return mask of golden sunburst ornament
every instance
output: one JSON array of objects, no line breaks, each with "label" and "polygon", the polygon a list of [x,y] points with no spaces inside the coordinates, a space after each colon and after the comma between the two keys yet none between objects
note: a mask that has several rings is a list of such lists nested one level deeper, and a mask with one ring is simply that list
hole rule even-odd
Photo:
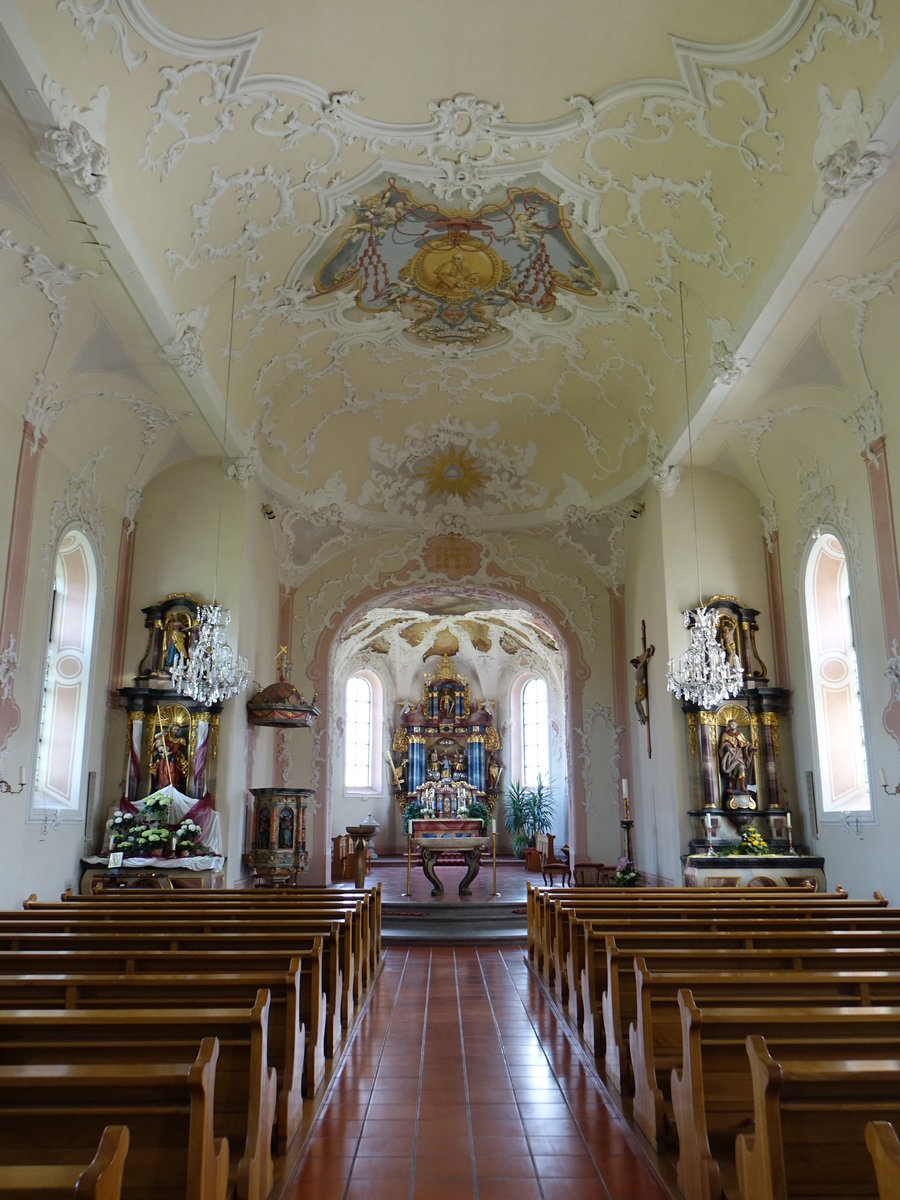
[{"label": "golden sunburst ornament", "polygon": [[466,450],[451,447],[434,455],[423,464],[422,474],[427,482],[429,495],[457,495],[466,500],[486,483],[489,476],[481,467],[478,461]]}]

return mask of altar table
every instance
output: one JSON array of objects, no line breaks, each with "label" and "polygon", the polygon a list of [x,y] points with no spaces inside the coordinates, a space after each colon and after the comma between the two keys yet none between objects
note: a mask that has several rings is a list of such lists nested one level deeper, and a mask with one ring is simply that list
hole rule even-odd
[{"label": "altar table", "polygon": [[467,867],[466,873],[459,885],[459,894],[463,896],[470,895],[469,885],[478,874],[482,852],[489,843],[489,837],[481,837],[446,834],[426,835],[412,838],[420,853],[424,874],[432,885],[432,896],[444,894],[443,884],[435,873],[434,868],[442,853],[451,852],[455,855],[461,855]]}]

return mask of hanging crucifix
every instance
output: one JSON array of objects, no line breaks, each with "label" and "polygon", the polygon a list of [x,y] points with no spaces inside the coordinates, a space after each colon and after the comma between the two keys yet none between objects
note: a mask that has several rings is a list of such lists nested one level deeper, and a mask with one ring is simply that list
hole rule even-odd
[{"label": "hanging crucifix", "polygon": [[641,632],[642,650],[640,654],[629,661],[635,670],[635,693],[634,702],[640,723],[646,727],[648,758],[652,758],[648,681],[649,660],[655,652],[655,645],[647,645],[645,620],[641,620]]}]

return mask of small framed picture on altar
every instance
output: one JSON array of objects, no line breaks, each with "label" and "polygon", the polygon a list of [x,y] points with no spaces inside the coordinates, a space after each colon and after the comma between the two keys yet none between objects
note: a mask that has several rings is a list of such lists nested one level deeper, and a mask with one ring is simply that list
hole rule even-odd
[{"label": "small framed picture on altar", "polygon": [[109,853],[108,867],[113,869],[122,867],[124,855],[121,851],[113,852]]}]

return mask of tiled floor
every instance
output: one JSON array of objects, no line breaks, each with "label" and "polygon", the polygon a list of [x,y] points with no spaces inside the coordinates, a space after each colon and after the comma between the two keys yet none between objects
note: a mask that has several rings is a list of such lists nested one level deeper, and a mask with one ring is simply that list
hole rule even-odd
[{"label": "tiled floor", "polygon": [[626,1126],[611,1108],[527,967],[522,950],[443,946],[386,949],[384,965],[292,1182],[281,1193],[286,1200],[563,1200],[666,1200],[668,1193],[655,1179]]}]

